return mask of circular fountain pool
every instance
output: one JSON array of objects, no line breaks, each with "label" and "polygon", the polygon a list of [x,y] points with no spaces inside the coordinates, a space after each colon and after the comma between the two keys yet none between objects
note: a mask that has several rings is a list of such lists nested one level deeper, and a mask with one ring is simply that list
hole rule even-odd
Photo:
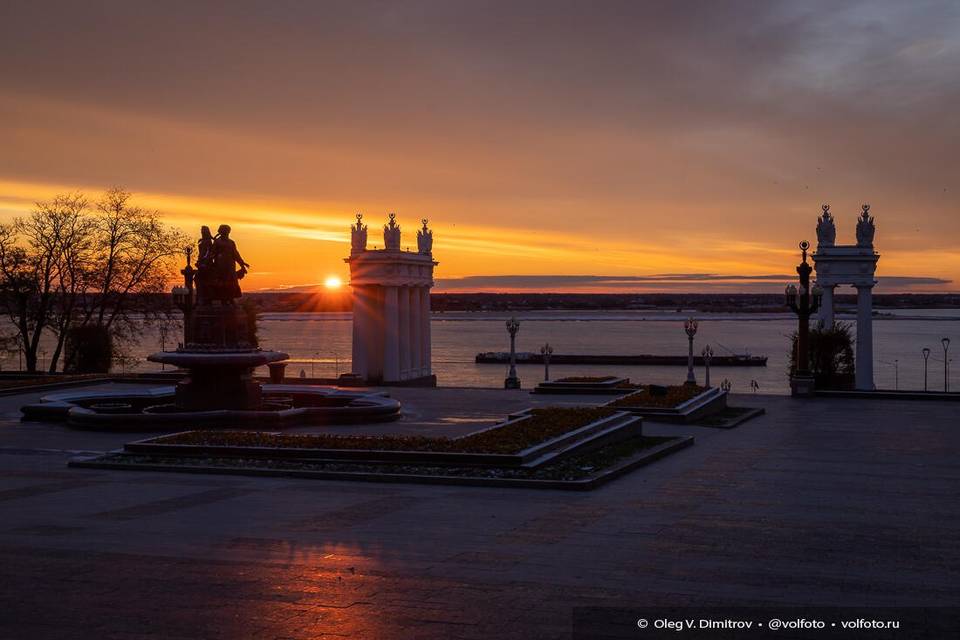
[{"label": "circular fountain pool", "polygon": [[60,392],[44,396],[39,403],[25,406],[21,410],[24,420],[63,421],[76,428],[95,430],[134,431],[152,431],[167,427],[280,429],[287,426],[310,424],[343,424],[387,421],[397,419],[400,414],[400,403],[381,392],[360,391],[310,385],[284,384],[262,384],[262,404],[256,409],[227,409],[191,410],[180,407],[175,403],[176,391],[173,385],[134,390],[126,389],[91,389]]}]

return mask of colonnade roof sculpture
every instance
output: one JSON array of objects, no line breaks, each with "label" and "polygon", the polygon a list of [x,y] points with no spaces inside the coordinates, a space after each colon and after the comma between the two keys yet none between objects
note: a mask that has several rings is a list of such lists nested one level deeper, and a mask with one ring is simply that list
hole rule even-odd
[{"label": "colonnade roof sculpture", "polygon": [[[383,251],[392,251],[397,252],[401,251],[401,227],[396,221],[396,213],[388,213],[388,223],[383,225]],[[370,251],[367,246],[368,234],[368,226],[363,223],[363,214],[359,212],[356,216],[356,223],[351,226],[351,255]],[[421,219],[422,227],[417,233],[417,253],[421,255],[432,255],[433,231],[428,228],[428,218]]]}]

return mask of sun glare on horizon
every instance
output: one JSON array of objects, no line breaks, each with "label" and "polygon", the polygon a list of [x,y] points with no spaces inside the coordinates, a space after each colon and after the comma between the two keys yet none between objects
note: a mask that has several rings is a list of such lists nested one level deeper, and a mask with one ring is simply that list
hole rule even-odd
[{"label": "sun glare on horizon", "polygon": [[324,282],[325,288],[329,290],[336,290],[341,288],[343,284],[341,278],[331,275],[326,278]]}]

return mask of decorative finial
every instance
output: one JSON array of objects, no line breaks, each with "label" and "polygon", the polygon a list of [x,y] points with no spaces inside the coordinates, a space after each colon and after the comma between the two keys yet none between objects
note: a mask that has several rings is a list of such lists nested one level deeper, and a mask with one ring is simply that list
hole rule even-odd
[{"label": "decorative finial", "polygon": [[861,247],[872,247],[875,233],[875,218],[870,215],[870,205],[865,203],[862,207],[861,217],[858,219],[856,231],[857,239],[857,245]]},{"label": "decorative finial", "polygon": [[422,255],[432,255],[432,250],[433,232],[427,228],[428,218],[423,218],[421,221],[423,225],[422,229],[418,231],[417,237],[418,243],[418,253]]},{"label": "decorative finial", "polygon": [[351,255],[366,251],[367,237],[367,226],[362,224],[362,213],[357,212],[356,217],[357,223],[351,227]]},{"label": "decorative finial", "polygon": [[808,250],[810,246],[809,242],[805,240],[804,240],[799,243],[799,247],[804,251]]},{"label": "decorative finial", "polygon": [[396,224],[396,213],[388,213],[389,224],[383,226],[385,250],[390,251],[399,251],[401,244],[401,231],[400,226]]},{"label": "decorative finial", "polygon": [[834,246],[836,235],[836,227],[834,219],[831,213],[829,204],[822,204],[822,214],[818,219],[816,229],[818,243],[818,247],[830,247]]}]

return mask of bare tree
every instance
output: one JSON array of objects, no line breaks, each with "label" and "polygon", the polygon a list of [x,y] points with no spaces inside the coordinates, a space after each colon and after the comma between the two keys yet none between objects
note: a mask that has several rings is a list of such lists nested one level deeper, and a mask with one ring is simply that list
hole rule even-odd
[{"label": "bare tree", "polygon": [[[165,292],[167,284],[174,274],[174,259],[189,242],[182,232],[163,223],[158,212],[130,205],[131,194],[121,188],[111,188],[96,204],[97,213],[93,218],[93,259],[85,273],[85,295],[79,298],[80,307],[69,326],[84,327],[92,324],[102,328],[120,345],[140,335],[144,326],[168,313],[171,309],[156,305],[156,297]],[[67,353],[65,367],[72,365],[73,354]]]},{"label": "bare tree", "polygon": [[65,370],[71,367],[76,354],[66,348],[70,331],[97,328],[120,346],[139,335],[145,325],[162,316],[167,309],[155,303],[173,274],[174,259],[187,243],[186,237],[178,230],[162,223],[158,212],[130,205],[131,194],[120,188],[112,188],[96,203],[94,212],[83,194],[60,195],[48,202],[39,202],[31,215],[0,226],[0,311],[9,317],[14,331],[6,339],[22,348],[27,371],[36,371],[41,337],[48,330],[56,340],[50,359],[49,371],[54,372],[63,358]]},{"label": "bare tree", "polygon": [[36,371],[41,336],[46,329],[53,327],[61,300],[59,295],[63,287],[76,288],[73,284],[67,285],[75,260],[80,260],[75,252],[86,241],[91,228],[86,221],[88,202],[81,194],[59,195],[50,201],[37,203],[35,210],[28,217],[15,219],[12,224],[0,225],[0,306],[12,322],[16,333],[15,340],[23,351],[27,371]]}]

